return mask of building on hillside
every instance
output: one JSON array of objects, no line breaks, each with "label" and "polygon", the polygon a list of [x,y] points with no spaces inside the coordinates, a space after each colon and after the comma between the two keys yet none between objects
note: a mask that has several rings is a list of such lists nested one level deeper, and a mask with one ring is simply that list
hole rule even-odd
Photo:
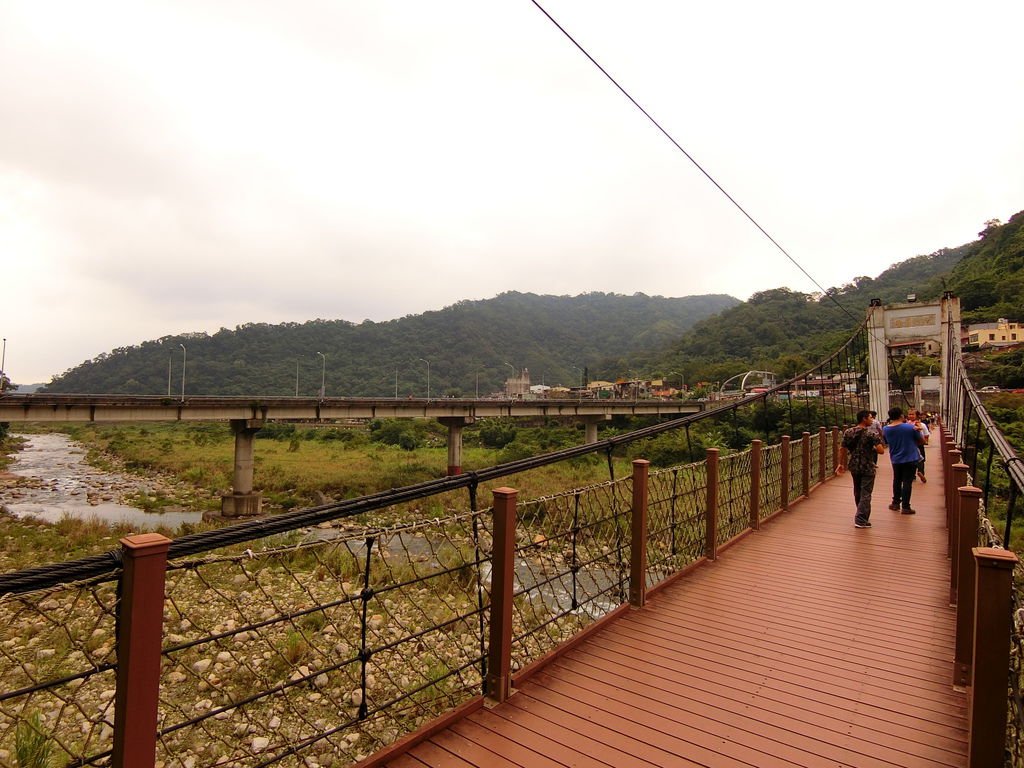
[{"label": "building on hillside", "polygon": [[505,383],[505,396],[511,399],[525,397],[530,391],[531,385],[529,372],[527,368],[523,368],[519,373],[507,379]]},{"label": "building on hillside", "polygon": [[895,357],[905,357],[912,354],[919,356],[938,356],[940,353],[940,347],[939,343],[931,339],[912,339],[898,342],[890,342],[889,347],[890,353]]},{"label": "building on hillside", "polygon": [[982,323],[969,325],[967,332],[967,344],[978,348],[997,347],[1013,345],[1024,342],[1024,325],[1015,321],[1010,321],[1005,318],[999,318],[996,323]]}]

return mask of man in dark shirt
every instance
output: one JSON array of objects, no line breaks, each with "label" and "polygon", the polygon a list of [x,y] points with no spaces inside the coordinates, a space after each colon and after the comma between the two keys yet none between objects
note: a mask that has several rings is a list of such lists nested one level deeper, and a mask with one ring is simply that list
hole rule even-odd
[{"label": "man in dark shirt", "polygon": [[857,413],[857,425],[845,431],[841,442],[839,462],[836,469],[838,475],[849,469],[853,483],[856,510],[854,523],[857,528],[870,528],[871,499],[876,473],[876,463],[877,455],[883,453],[885,449],[881,439],[876,430],[872,428],[873,418],[870,411],[862,410]]}]

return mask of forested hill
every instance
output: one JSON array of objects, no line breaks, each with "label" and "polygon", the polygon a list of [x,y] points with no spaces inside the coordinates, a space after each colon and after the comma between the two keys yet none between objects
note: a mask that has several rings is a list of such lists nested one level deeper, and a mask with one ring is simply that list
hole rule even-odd
[{"label": "forested hill", "polygon": [[44,392],[160,394],[180,391],[182,356],[180,344],[187,346],[186,393],[216,395],[295,395],[297,372],[299,394],[309,396],[317,394],[325,371],[327,396],[395,396],[396,386],[399,396],[426,396],[428,360],[432,396],[460,393],[468,397],[500,390],[514,369],[528,368],[534,383],[578,384],[586,367],[591,379],[626,375],[626,370],[598,370],[596,362],[665,349],[694,324],[740,301],[725,294],[678,298],[592,293],[571,297],[509,292],[487,300],[461,302],[443,309],[384,322],[325,320],[275,325],[253,323],[208,334],[170,336],[105,353],[54,378]]},{"label": "forested hill", "polygon": [[978,245],[973,243],[909,259],[894,265],[876,277],[861,276],[841,287],[829,289],[826,294],[810,294],[779,288],[756,293],[748,301],[727,310],[713,320],[700,322],[689,331],[656,363],[654,367],[679,371],[690,381],[720,381],[743,370],[753,369],[770,370],[782,376],[795,375],[837,349],[863,319],[871,299],[878,298],[885,304],[902,302],[913,292],[921,301],[939,298],[949,282],[955,266]]},{"label": "forested hill", "polygon": [[1024,322],[1024,210],[1012,216],[1006,225],[991,219],[979,235],[979,239],[953,271],[948,285],[960,298],[965,322],[995,322],[999,317]]}]

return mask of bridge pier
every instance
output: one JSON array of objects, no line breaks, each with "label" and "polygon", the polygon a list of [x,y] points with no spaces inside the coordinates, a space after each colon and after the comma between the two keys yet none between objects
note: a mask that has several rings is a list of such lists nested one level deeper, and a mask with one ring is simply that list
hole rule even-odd
[{"label": "bridge pier", "polygon": [[232,487],[232,493],[222,496],[221,514],[226,517],[233,517],[257,515],[261,512],[262,499],[260,493],[253,491],[254,479],[254,457],[255,435],[265,422],[260,419],[231,419],[230,424],[235,437],[234,464]]},{"label": "bridge pier", "polygon": [[602,415],[588,415],[580,417],[585,426],[585,444],[592,444],[598,442],[598,424],[604,421],[610,420],[609,416],[601,414]]},{"label": "bridge pier", "polygon": [[439,417],[438,421],[449,429],[447,442],[448,456],[447,477],[461,474],[462,432],[465,426],[474,420],[472,416],[456,416],[454,417]]}]

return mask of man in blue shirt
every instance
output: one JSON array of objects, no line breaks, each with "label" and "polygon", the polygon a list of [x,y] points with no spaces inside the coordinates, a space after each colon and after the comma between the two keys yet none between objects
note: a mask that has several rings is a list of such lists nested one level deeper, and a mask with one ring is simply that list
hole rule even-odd
[{"label": "man in blue shirt", "polygon": [[889,424],[883,428],[883,436],[888,448],[893,471],[893,489],[891,510],[898,510],[905,514],[914,514],[915,510],[911,506],[911,492],[921,454],[920,450],[923,440],[913,424],[904,421],[902,409],[894,407],[889,410]]}]

